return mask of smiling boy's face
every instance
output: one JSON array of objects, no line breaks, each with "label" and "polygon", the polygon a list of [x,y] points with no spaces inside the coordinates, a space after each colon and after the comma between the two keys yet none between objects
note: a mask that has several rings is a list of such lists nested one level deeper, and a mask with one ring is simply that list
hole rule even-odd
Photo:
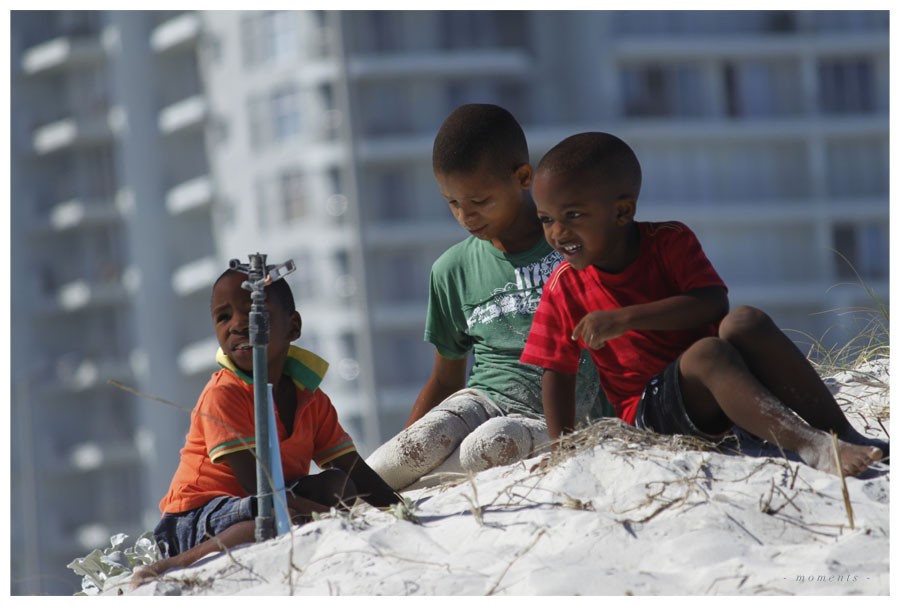
[{"label": "smiling boy's face", "polygon": [[[214,287],[212,295],[211,311],[218,342],[223,352],[243,371],[251,374],[253,369],[252,352],[249,337],[249,315],[251,307],[251,293],[240,286],[246,280],[246,276],[240,273],[230,273],[223,276]],[[295,311],[288,313],[279,300],[267,291],[266,304],[269,316],[269,342],[267,346],[267,359],[270,366],[274,362],[286,359],[290,343],[300,337],[300,315]],[[272,373],[274,369],[269,367],[269,380],[273,378]]]},{"label": "smiling boy's face", "polygon": [[634,216],[636,203],[633,197],[622,195],[618,186],[595,179],[586,178],[573,181],[548,172],[539,170],[535,178],[533,193],[538,217],[542,224],[547,242],[561,254],[577,270],[593,265],[604,271],[615,273],[623,270],[634,254],[633,241],[629,241],[627,230]]}]

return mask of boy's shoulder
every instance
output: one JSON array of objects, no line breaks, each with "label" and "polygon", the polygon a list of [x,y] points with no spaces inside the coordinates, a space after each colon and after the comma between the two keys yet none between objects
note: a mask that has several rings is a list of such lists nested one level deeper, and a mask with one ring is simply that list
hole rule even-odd
[{"label": "boy's shoulder", "polygon": [[646,234],[652,237],[660,236],[675,235],[685,233],[693,233],[684,223],[677,221],[662,221],[660,222],[638,222],[638,224]]},{"label": "boy's shoulder", "polygon": [[479,244],[480,240],[474,236],[470,236],[465,239],[454,244],[447,249],[437,258],[433,264],[433,268],[448,269],[457,266],[463,261],[479,255],[481,251]]},{"label": "boy's shoulder", "polygon": [[545,286],[545,288],[551,292],[555,291],[561,287],[565,289],[563,284],[579,279],[579,272],[573,268],[571,264],[567,261],[562,261],[554,270],[551,274]]},{"label": "boy's shoulder", "polygon": [[209,405],[212,401],[219,400],[224,398],[230,400],[240,400],[247,399],[248,395],[252,397],[252,386],[243,381],[230,370],[222,368],[211,375],[209,380],[202,391],[198,400],[198,405]]}]

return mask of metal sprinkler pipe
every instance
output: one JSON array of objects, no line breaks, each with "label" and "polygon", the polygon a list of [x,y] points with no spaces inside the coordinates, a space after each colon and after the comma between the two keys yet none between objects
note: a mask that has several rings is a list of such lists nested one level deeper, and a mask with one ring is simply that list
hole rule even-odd
[{"label": "metal sprinkler pipe", "polygon": [[251,292],[251,308],[249,316],[249,341],[252,348],[253,362],[254,408],[257,472],[257,515],[255,519],[255,540],[260,542],[275,536],[275,527],[273,487],[270,483],[273,453],[270,447],[267,407],[268,403],[267,348],[269,340],[269,319],[266,307],[266,298],[265,287],[293,271],[295,267],[292,259],[266,272],[266,254],[257,253],[249,255],[249,264],[242,264],[236,259],[229,261],[229,268],[248,274],[248,279],[242,283],[242,287]]}]

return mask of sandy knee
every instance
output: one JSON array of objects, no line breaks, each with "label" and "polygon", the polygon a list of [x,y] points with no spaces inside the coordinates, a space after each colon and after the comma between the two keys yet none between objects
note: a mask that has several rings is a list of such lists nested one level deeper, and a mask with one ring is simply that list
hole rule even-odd
[{"label": "sandy knee", "polygon": [[503,417],[492,419],[485,423],[465,439],[460,447],[460,463],[466,471],[476,472],[497,466],[511,464],[527,457],[538,447],[549,441],[544,422],[527,419]]},{"label": "sandy knee", "polygon": [[366,459],[367,464],[393,489],[402,489],[438,466],[455,450],[470,431],[464,421],[456,415],[435,409],[380,447]]}]

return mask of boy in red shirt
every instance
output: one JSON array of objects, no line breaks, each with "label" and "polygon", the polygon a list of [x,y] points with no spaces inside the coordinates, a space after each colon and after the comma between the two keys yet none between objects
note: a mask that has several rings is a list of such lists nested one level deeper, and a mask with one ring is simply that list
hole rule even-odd
[{"label": "boy in red shirt", "polygon": [[[241,287],[247,275],[228,269],[214,284],[210,308],[220,349],[216,359],[223,369],[213,374],[196,404],[178,469],[160,506],[163,516],[153,534],[166,558],[136,571],[132,579],[133,587],[173,567],[187,566],[207,554],[242,543],[255,541],[256,461],[251,452],[255,446],[252,348],[249,344],[250,292]],[[327,512],[332,506],[349,505],[356,496],[375,506],[387,506],[400,500],[396,494],[358,455],[351,438],[342,428],[330,400],[318,387],[328,364],[313,354],[290,344],[301,336],[301,319],[286,281],[279,280],[266,287],[269,318],[268,377],[272,377],[276,418],[289,514],[296,523],[308,520],[312,512]],[[316,475],[308,475],[311,459],[326,470]]]},{"label": "boy in red shirt", "polygon": [[640,165],[632,150],[621,140],[607,133],[583,133],[566,139],[545,155],[536,170],[533,195],[547,240],[565,257],[545,287],[520,361],[543,367],[542,400],[551,440],[572,429],[572,395],[579,352],[587,347],[600,373],[601,382],[619,417],[636,426],[665,434],[693,434],[715,439],[735,425],[796,453],[808,464],[825,472],[837,473],[830,431],[837,434],[842,473],[855,476],[888,453],[888,443],[864,437],[852,428],[826,386],[803,355],[762,310],[743,306],[730,311],[725,285],[707,259],[693,233],[682,223],[646,223],[633,221],[641,183]]}]

